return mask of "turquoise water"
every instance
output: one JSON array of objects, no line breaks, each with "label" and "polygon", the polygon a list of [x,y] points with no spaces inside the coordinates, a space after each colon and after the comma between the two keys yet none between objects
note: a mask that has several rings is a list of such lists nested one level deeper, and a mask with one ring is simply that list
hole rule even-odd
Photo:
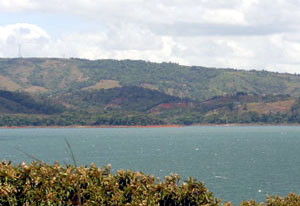
[{"label": "turquoise water", "polygon": [[54,129],[50,128],[30,129],[0,129],[0,159],[12,160],[17,163],[25,161],[29,162],[33,161],[18,149],[20,149],[46,162],[51,163],[55,161],[72,163],[64,138],[68,139],[75,154],[78,164],[83,165],[88,165],[92,162],[101,167],[111,162],[114,171],[122,168],[136,170],[162,177],[166,176],[171,172],[176,172],[184,179],[191,176],[203,181],[208,188],[218,197],[226,201],[237,203],[243,200],[254,199],[258,201],[264,200],[266,194],[275,195],[286,195],[292,191],[300,194],[300,127],[290,127],[286,126],[274,127],[256,127],[194,127],[172,128],[89,128],[74,128]]}]

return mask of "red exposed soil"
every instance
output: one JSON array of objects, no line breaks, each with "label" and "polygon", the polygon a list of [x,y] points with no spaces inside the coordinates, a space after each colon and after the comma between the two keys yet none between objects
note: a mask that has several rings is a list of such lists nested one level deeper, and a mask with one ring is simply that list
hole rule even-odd
[{"label": "red exposed soil", "polygon": [[190,106],[190,105],[185,104],[187,103],[161,103],[163,104],[159,104],[158,107],[160,108],[167,109],[171,109],[175,107],[176,109],[176,107],[179,108],[184,108]]}]

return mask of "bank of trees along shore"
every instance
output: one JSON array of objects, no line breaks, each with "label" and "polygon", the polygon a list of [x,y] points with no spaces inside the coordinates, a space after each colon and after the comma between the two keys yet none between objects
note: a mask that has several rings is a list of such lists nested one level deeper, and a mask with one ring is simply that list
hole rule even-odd
[{"label": "bank of trees along shore", "polygon": [[248,95],[247,93],[241,92],[235,94],[222,96],[216,96],[210,99],[202,101],[197,101],[186,98],[184,99],[176,97],[154,90],[138,87],[122,87],[117,88],[97,90],[68,92],[68,93],[56,95],[48,95],[42,94],[34,96],[28,93],[20,92],[15,92],[0,90],[0,126],[60,126],[83,125],[126,125],[130,126],[137,125],[153,125],[176,124],[184,125],[199,124],[232,124],[236,123],[245,124],[293,124],[300,123],[300,99],[286,95]]}]

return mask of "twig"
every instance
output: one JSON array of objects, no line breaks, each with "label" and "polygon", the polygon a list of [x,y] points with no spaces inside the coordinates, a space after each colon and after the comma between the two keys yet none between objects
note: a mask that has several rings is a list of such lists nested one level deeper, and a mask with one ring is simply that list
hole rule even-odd
[{"label": "twig", "polygon": [[16,147],[14,148],[23,153],[30,158],[40,163],[44,163],[42,161],[33,155],[30,154],[26,152],[19,148]]}]

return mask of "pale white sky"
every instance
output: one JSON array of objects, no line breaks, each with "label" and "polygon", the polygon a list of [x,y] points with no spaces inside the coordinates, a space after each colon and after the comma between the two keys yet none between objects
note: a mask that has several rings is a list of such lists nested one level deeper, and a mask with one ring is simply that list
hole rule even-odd
[{"label": "pale white sky", "polygon": [[18,45],[21,45],[22,57],[74,57],[92,59],[140,59],[158,62],[174,62],[186,65],[197,65],[201,66],[264,70],[294,73],[300,73],[300,0],[295,0],[0,0],[0,57],[18,57]]}]

